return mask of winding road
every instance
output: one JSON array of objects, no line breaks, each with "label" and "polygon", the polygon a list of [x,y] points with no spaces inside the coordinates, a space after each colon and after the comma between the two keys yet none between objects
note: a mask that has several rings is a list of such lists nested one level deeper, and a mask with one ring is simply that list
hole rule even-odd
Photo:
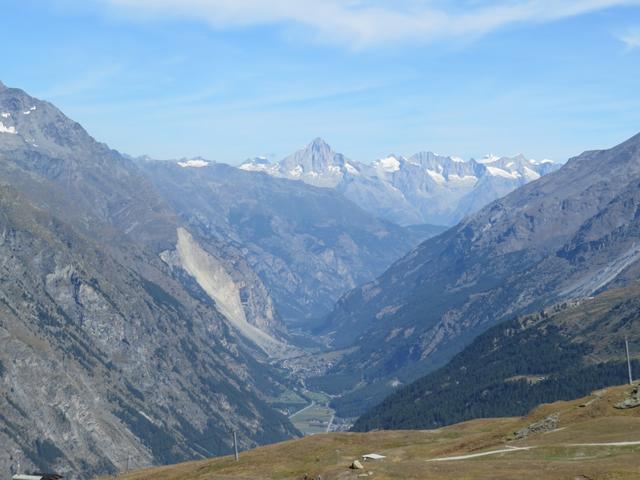
[{"label": "winding road", "polygon": [[315,401],[312,401],[310,404],[297,411],[289,416],[288,418],[291,419],[294,417],[310,408],[311,408],[316,405]]}]

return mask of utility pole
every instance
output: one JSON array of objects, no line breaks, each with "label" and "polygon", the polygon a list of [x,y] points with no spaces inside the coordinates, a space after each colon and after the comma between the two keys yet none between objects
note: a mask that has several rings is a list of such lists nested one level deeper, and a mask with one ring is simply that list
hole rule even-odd
[{"label": "utility pole", "polygon": [[130,455],[127,455],[126,466],[125,472],[128,472],[129,470]]},{"label": "utility pole", "polygon": [[629,345],[627,336],[625,336],[625,341],[626,355],[628,368],[629,384],[633,384],[632,370],[629,349]]},{"label": "utility pole", "polygon": [[236,462],[239,461],[239,456],[238,452],[237,439],[236,431],[234,429],[233,434],[233,440],[235,455],[235,460]]}]

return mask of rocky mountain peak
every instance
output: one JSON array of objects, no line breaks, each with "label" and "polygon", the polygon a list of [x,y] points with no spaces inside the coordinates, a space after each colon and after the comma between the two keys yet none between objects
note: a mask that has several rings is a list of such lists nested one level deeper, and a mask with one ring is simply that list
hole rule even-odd
[{"label": "rocky mountain peak", "polygon": [[373,162],[373,167],[379,172],[383,175],[386,173],[392,173],[396,172],[400,170],[403,163],[405,163],[405,159],[403,157],[393,154],[391,154],[384,157]]},{"label": "rocky mountain peak", "polygon": [[316,186],[334,188],[362,208],[375,215],[401,225],[408,225],[426,223],[430,224],[451,225],[490,202],[533,180],[558,168],[557,164],[550,161],[535,162],[520,154],[513,157],[488,155],[478,160],[472,159],[468,161],[456,156],[446,156],[425,150],[408,157],[391,154],[367,164],[351,160],[334,150],[319,136],[303,148],[276,163],[258,159],[248,160],[238,167],[243,170],[261,172],[275,176],[301,181]]},{"label": "rocky mountain peak", "polygon": [[214,161],[208,160],[200,156],[190,158],[182,158],[176,161],[177,165],[183,168],[202,168],[207,167],[215,163]]},{"label": "rocky mountain peak", "polygon": [[325,172],[327,168],[333,165],[342,165],[344,162],[341,155],[334,152],[330,146],[321,137],[316,138],[303,149],[284,159],[283,163],[294,168],[301,165],[303,172]]},{"label": "rocky mountain peak", "polygon": [[309,149],[313,151],[322,152],[331,152],[332,150],[330,146],[324,139],[320,137],[316,137],[307,147],[307,149]]},{"label": "rocky mountain peak", "polygon": [[261,156],[254,157],[254,158],[247,161],[253,162],[257,164],[262,164],[266,165],[271,163],[269,159],[267,157]]},{"label": "rocky mountain peak", "polygon": [[70,119],[50,103],[32,97],[22,90],[3,86],[0,90],[0,121],[2,125],[0,129],[0,151],[12,151],[18,148],[36,149],[42,153],[62,158],[71,158],[82,157],[89,153],[94,155],[107,153],[108,148],[94,140],[81,125]]},{"label": "rocky mountain peak", "polygon": [[347,161],[343,155],[335,152],[322,138],[316,138],[304,148],[283,159],[278,166],[279,173],[286,177],[303,180],[307,183],[317,186],[328,187],[335,187],[343,178],[343,170]]}]

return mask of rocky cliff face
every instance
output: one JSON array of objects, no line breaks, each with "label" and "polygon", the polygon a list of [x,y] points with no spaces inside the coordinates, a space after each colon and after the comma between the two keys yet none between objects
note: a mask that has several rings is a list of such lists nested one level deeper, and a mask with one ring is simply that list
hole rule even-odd
[{"label": "rocky cliff face", "polygon": [[428,152],[420,152],[408,158],[392,155],[367,164],[350,160],[343,155],[335,152],[321,139],[316,139],[305,148],[274,164],[262,159],[255,159],[244,163],[238,168],[249,171],[261,171],[270,175],[302,181],[312,185],[333,188],[370,213],[401,225],[429,224],[452,225],[496,199],[531,181],[556,169],[557,165],[550,161],[539,162],[527,159],[522,155],[511,157],[488,156],[480,160],[465,161],[458,157],[443,156]]},{"label": "rocky cliff face", "polygon": [[0,364],[0,468],[10,471],[29,469],[55,469],[74,477],[114,472],[124,468],[230,452],[230,430],[237,430],[243,446],[284,439],[297,434],[288,420],[268,406],[265,399],[283,391],[278,374],[255,360],[266,353],[227,315],[244,314],[245,323],[269,336],[277,330],[277,318],[269,317],[269,301],[244,285],[248,278],[241,269],[233,270],[230,262],[217,262],[220,284],[211,292],[209,278],[201,276],[196,258],[213,262],[226,257],[223,251],[187,229],[133,162],[92,139],[83,129],[46,102],[39,101],[16,89],[0,88]]},{"label": "rocky cliff face", "polygon": [[[324,330],[335,332],[336,346],[354,345],[359,349],[335,369],[334,373],[364,371],[356,380],[378,386],[376,396],[387,390],[394,379],[401,382],[441,365],[484,329],[515,314],[540,307],[560,299],[585,297],[614,286],[622,285],[638,277],[637,225],[638,221],[638,182],[640,178],[640,135],[610,150],[587,152],[571,160],[562,168],[537,180],[494,202],[442,235],[427,241],[393,266],[378,279],[346,295],[329,318]],[[357,332],[350,336],[344,332]]]}]

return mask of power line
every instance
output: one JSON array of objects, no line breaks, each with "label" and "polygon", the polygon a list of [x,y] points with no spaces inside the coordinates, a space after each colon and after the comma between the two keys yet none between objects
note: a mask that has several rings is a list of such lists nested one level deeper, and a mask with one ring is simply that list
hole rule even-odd
[{"label": "power line", "polygon": [[[149,449],[154,456],[177,449],[187,450],[205,460],[217,455],[200,443],[221,438],[221,434],[211,434],[213,435],[204,436],[193,439],[186,439],[182,442],[173,444],[165,443],[165,447],[159,446],[153,446],[142,443],[144,446]],[[128,471],[130,465],[135,458],[128,454],[126,462],[126,471]],[[234,449],[237,456],[237,440],[236,433],[234,430]],[[223,456],[230,455],[228,453],[217,456]],[[233,450],[230,454],[234,453]]]},{"label": "power line", "polygon": [[629,384],[633,384],[632,370],[631,363],[629,348],[629,345],[627,336],[625,336],[625,342],[626,356],[628,369],[629,383]]}]

